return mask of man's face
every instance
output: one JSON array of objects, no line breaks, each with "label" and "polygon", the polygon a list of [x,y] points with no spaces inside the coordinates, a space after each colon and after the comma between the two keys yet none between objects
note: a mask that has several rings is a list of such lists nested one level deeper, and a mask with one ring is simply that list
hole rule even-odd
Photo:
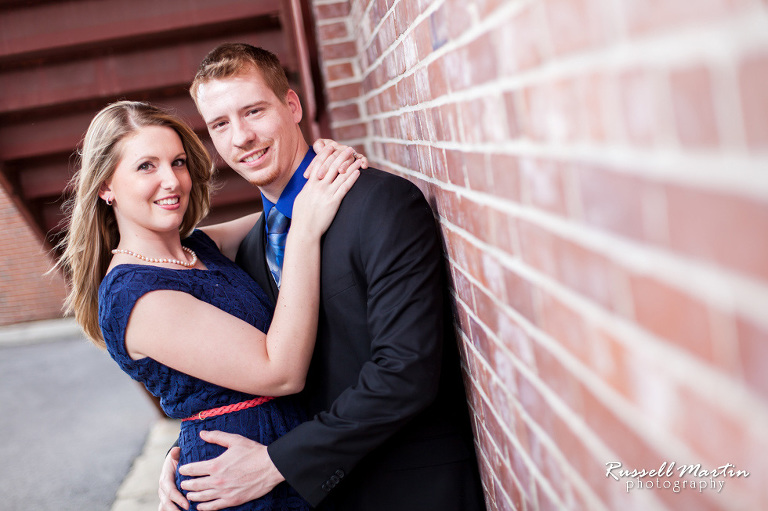
[{"label": "man's face", "polygon": [[282,102],[265,83],[260,71],[252,69],[233,77],[212,80],[200,85],[197,94],[197,104],[217,151],[229,166],[245,179],[260,188],[266,197],[275,203],[308,149],[298,124],[302,116],[301,106],[296,93],[290,90]]}]

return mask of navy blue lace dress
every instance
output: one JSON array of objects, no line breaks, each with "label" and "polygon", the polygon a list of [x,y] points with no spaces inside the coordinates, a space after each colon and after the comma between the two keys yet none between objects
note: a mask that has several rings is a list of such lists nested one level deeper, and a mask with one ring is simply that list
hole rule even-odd
[{"label": "navy blue lace dress", "polygon": [[[240,268],[220,253],[214,242],[201,231],[197,230],[182,243],[195,251],[207,269],[170,269],[147,265],[125,264],[114,267],[101,283],[99,291],[99,321],[110,355],[127,374],[145,385],[152,394],[160,398],[162,408],[169,417],[181,419],[190,417],[202,411],[250,400],[255,396],[217,386],[172,369],[149,358],[132,360],[126,351],[124,336],[129,317],[136,301],[145,294],[154,290],[175,290],[188,293],[233,315],[266,332],[272,318],[272,306],[264,291]],[[225,448],[203,442],[198,435],[201,430],[218,430],[242,435],[267,445],[302,422],[306,418],[291,397],[276,398],[259,406],[200,420],[182,421],[179,442],[181,450],[180,464],[210,459],[221,454]],[[245,510],[307,510],[310,506],[285,482],[264,497],[230,509]],[[177,485],[184,479],[177,472]],[[223,335],[221,342],[227,342]]]}]

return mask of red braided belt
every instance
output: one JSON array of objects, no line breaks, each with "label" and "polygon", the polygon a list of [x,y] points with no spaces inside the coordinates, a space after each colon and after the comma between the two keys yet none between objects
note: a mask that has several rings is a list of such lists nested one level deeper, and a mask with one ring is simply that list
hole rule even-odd
[{"label": "red braided belt", "polygon": [[207,410],[199,412],[199,413],[188,418],[182,419],[182,421],[199,420],[238,411],[249,408],[261,405],[269,401],[274,399],[274,397],[264,396],[233,404]]}]

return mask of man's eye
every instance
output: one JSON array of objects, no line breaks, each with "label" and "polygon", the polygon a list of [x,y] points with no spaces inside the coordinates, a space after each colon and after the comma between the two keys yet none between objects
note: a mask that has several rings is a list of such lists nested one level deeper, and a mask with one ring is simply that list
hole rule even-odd
[{"label": "man's eye", "polygon": [[215,123],[212,125],[211,126],[212,129],[218,129],[224,126],[226,123],[225,121],[221,121],[216,123]]},{"label": "man's eye", "polygon": [[260,112],[261,110],[260,108],[256,108],[248,111],[248,115],[254,115]]}]

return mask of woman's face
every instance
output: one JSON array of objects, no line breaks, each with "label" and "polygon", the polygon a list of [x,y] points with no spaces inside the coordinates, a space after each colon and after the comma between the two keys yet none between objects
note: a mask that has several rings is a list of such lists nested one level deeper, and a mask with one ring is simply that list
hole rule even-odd
[{"label": "woman's face", "polygon": [[113,207],[122,239],[130,240],[131,236],[145,236],[155,233],[177,232],[187,209],[192,182],[187,167],[187,157],[180,138],[173,129],[161,126],[145,126],[120,141],[121,158],[114,172],[101,188],[100,197],[113,199]]}]

